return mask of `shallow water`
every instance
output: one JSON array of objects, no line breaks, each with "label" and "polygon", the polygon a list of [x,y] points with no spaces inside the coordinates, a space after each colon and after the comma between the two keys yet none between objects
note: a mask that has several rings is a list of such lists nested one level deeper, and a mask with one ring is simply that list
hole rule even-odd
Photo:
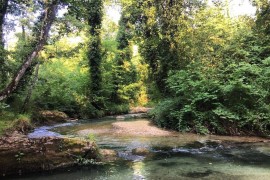
[{"label": "shallow water", "polygon": [[76,123],[62,123],[64,124],[60,124],[52,126],[42,126],[37,128],[32,132],[28,134],[28,138],[34,138],[51,137],[61,137],[62,135],[60,133],[54,132],[51,130],[59,127],[63,127],[72,126],[76,125]]},{"label": "shallow water", "polygon": [[[103,120],[89,122],[85,121],[77,123],[65,124],[51,127],[39,128],[30,137],[51,135],[52,132],[56,136],[60,136],[84,137],[77,132],[90,129],[91,137],[94,136],[100,148],[117,150],[120,160],[103,165],[98,165],[90,167],[65,169],[67,170],[34,175],[26,177],[16,178],[26,180],[35,179],[39,180],[52,179],[62,180],[77,179],[83,180],[86,179],[106,179],[110,180],[143,179],[220,179],[254,179],[258,180],[262,179],[270,179],[270,146],[269,142],[260,142],[262,139],[252,138],[226,137],[216,136],[202,136],[191,134],[175,134],[171,137],[135,136],[131,136],[127,134],[113,134],[103,130],[108,129],[115,120]],[[149,150],[148,155],[142,156],[132,154],[132,149],[137,148],[145,148]]]}]

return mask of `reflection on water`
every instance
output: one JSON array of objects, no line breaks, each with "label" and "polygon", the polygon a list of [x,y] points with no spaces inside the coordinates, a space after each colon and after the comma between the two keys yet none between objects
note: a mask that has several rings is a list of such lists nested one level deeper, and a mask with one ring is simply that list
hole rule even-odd
[{"label": "reflection on water", "polygon": [[[120,135],[101,133],[105,129],[111,126],[112,120],[107,121],[86,123],[81,123],[56,127],[51,127],[47,129],[56,134],[79,136],[76,132],[87,129],[93,129],[98,143],[101,148],[112,149],[117,151],[118,155],[121,159],[112,163],[108,164],[91,167],[85,167],[70,169],[60,172],[52,172],[51,174],[33,175],[29,177],[17,178],[18,179],[30,180],[34,179],[41,180],[49,179],[66,180],[81,180],[85,179],[104,180],[118,180],[135,179],[137,180],[148,179],[152,180],[161,179],[228,179],[259,180],[270,179],[270,146],[269,142],[253,142],[257,139],[210,136],[201,136],[190,134],[181,134],[171,137],[149,137],[145,136],[135,137],[122,134]],[[147,149],[150,152],[143,156],[134,154],[131,151],[137,148]]]},{"label": "reflection on water", "polygon": [[143,175],[147,174],[145,172],[145,165],[143,161],[138,161],[134,162],[132,167],[133,169],[133,179],[145,179],[145,176]]}]

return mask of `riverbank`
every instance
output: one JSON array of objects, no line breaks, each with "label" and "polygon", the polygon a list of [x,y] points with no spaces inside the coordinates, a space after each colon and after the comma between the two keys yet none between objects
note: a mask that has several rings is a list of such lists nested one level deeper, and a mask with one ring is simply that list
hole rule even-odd
[{"label": "riverbank", "polygon": [[[211,135],[205,136],[187,133],[182,133],[161,129],[153,125],[149,119],[134,119],[124,120],[100,119],[91,121],[80,121],[72,123],[67,123],[50,126],[50,131],[58,134],[61,136],[35,138],[29,139],[24,135],[17,133],[8,138],[0,140],[0,152],[5,152],[0,154],[1,175],[9,176],[10,174],[17,175],[33,174],[32,172],[44,172],[60,169],[67,171],[71,169],[77,169],[77,166],[85,165],[79,169],[87,168],[91,171],[91,164],[96,162],[100,165],[96,167],[98,172],[103,173],[101,168],[119,163],[122,166],[121,162],[125,161],[128,164],[145,163],[149,162],[155,164],[157,157],[161,163],[167,164],[167,158],[173,157],[173,161],[181,161],[181,159],[190,159],[188,161],[201,162],[203,156],[203,162],[206,161],[207,166],[206,168],[211,170],[211,163],[221,161],[218,171],[225,172],[222,167],[226,168],[238,165],[227,163],[236,161],[239,163],[258,161],[267,165],[264,159],[269,157],[269,140],[255,137],[237,137],[215,136]],[[184,175],[189,173],[194,174],[189,169],[185,169]],[[207,171],[195,165],[199,172]],[[96,141],[96,144],[88,141],[89,139]],[[179,163],[176,168],[182,168]],[[243,168],[240,174],[247,170]],[[77,137],[72,139],[63,137]],[[160,169],[159,165],[153,169]],[[124,176],[120,172],[119,177]],[[93,148],[97,151],[92,152]],[[51,173],[42,173],[48,175]],[[104,178],[108,175],[105,173]],[[163,175],[158,176],[163,178]],[[59,171],[52,171],[56,173]],[[12,151],[7,150],[12,149]]]},{"label": "riverbank", "polygon": [[[26,133],[34,128],[34,126],[38,126],[51,125],[68,122],[73,122],[78,120],[78,118],[72,118],[63,112],[55,110],[54,111],[42,110],[40,111],[35,112],[32,114],[17,114],[13,112],[8,111],[4,111],[0,112],[0,137],[3,135],[8,134],[13,132],[11,131],[18,131],[22,133]],[[129,110],[128,114],[122,114],[110,116],[102,117],[106,118],[122,120],[138,118],[147,118],[148,116],[148,112],[153,109],[152,108],[140,107],[133,107]]]},{"label": "riverbank", "polygon": [[93,142],[88,141],[79,139],[62,138],[52,137],[47,137],[35,139],[30,139],[26,136],[16,131],[8,136],[4,136],[0,138],[0,176],[17,175],[28,174],[26,173],[54,170],[74,166],[84,162],[91,162],[97,160],[99,157],[99,153],[97,145]]},{"label": "riverbank", "polygon": [[[71,134],[67,131],[63,134],[74,136],[78,136],[81,138],[62,138],[62,136],[48,137],[43,136],[30,138],[20,132],[16,131],[0,138],[0,175],[4,176],[25,174],[33,172],[49,171],[64,168],[70,167],[86,163],[114,161],[124,155],[106,146],[100,148],[94,143],[83,139],[92,138],[91,141],[96,140],[100,144],[100,139],[95,137],[111,138],[113,142],[118,138],[120,143],[126,143],[126,139],[130,138],[136,140],[143,139],[150,142],[145,145],[134,146],[130,147],[131,152],[128,152],[128,156],[137,158],[137,155],[153,154],[152,149],[147,147],[150,145],[160,146],[160,142],[164,148],[181,146],[185,144],[195,143],[199,148],[204,148],[206,141],[217,142],[217,147],[222,146],[226,148],[232,146],[231,142],[242,143],[270,143],[269,139],[255,137],[221,136],[209,135],[203,136],[195,134],[185,133],[162,129],[156,126],[148,119],[143,119],[146,113],[140,113],[135,116],[132,114],[117,116],[111,116],[104,119],[99,119],[95,121],[89,121],[89,123],[82,121],[71,123],[64,123],[62,127],[61,125],[50,126],[52,131],[62,135],[61,129],[69,129],[76,134]],[[64,124],[72,124],[69,126],[64,126]]]}]

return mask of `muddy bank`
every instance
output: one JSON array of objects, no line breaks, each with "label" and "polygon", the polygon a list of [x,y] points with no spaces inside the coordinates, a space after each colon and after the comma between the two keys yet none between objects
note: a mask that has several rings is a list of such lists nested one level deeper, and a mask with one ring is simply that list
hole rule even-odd
[{"label": "muddy bank", "polygon": [[12,135],[0,138],[0,176],[17,175],[28,174],[26,173],[45,171],[68,167],[76,165],[84,162],[81,161],[88,161],[97,160],[99,155],[98,149],[95,143],[90,142],[77,139],[50,137],[35,139],[30,139],[26,136],[18,133],[19,132],[14,132]]}]

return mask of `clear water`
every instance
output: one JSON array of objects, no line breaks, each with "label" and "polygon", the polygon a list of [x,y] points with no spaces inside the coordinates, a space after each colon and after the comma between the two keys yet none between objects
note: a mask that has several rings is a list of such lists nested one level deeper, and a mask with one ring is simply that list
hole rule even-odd
[{"label": "clear water", "polygon": [[51,137],[59,137],[63,136],[59,133],[53,131],[51,130],[59,127],[73,126],[77,124],[75,123],[62,123],[64,124],[60,124],[52,126],[42,126],[37,128],[32,132],[28,134],[28,138],[34,138]]},{"label": "clear water", "polygon": [[[65,170],[33,175],[25,177],[14,178],[12,179],[33,180],[43,180],[47,179],[64,180],[84,180],[88,179],[101,180],[151,179],[149,180],[178,179],[219,179],[268,180],[270,179],[270,142],[259,142],[261,139],[248,138],[212,136],[200,136],[192,134],[176,134],[171,137],[133,136],[122,134],[117,134],[109,133],[105,130],[111,127],[114,120],[98,120],[100,121],[83,122],[47,128],[48,133],[54,132],[55,135],[84,137],[80,132],[87,130],[95,137],[98,144],[101,148],[117,150],[120,160],[103,165],[99,165],[86,167],[65,169]],[[136,148],[146,148],[151,152],[144,156],[133,155],[131,150]],[[33,134],[46,136],[46,132],[39,128],[39,133]]]}]

